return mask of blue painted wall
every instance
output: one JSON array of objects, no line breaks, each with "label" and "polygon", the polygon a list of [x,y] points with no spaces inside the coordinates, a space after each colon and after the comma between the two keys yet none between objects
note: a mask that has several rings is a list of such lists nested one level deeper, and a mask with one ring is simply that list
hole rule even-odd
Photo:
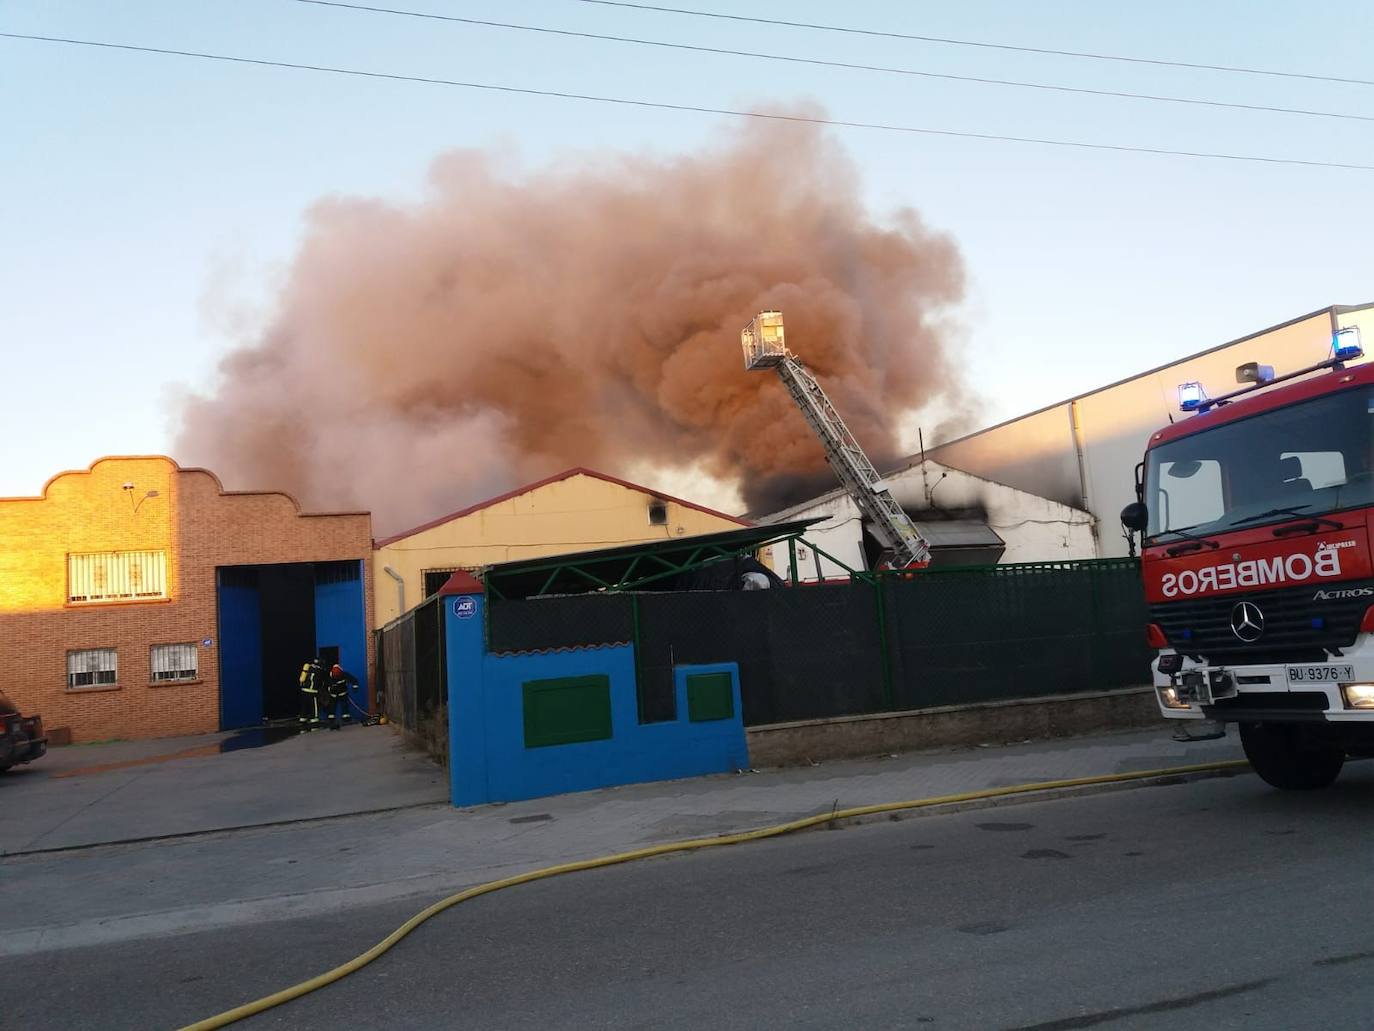
[{"label": "blue painted wall", "polygon": [[453,805],[472,805],[499,800],[489,793],[487,772],[486,695],[483,676],[485,652],[484,633],[485,599],[477,595],[443,597],[448,701],[450,798]]},{"label": "blue painted wall", "polygon": [[[615,785],[728,772],[749,766],[737,668],[733,663],[678,668],[675,672],[678,720],[649,724],[639,724],[633,647],[626,645],[508,656],[487,655],[483,640],[484,598],[464,594],[444,599],[448,667],[451,797],[455,806],[517,800]],[[523,685],[526,681],[592,675],[603,674],[610,680],[612,737],[604,740],[530,748],[524,745]],[[689,723],[685,678],[689,672],[730,672],[735,702],[735,719]]]},{"label": "blue painted wall", "polygon": [[221,584],[218,590],[218,632],[217,651],[219,658],[221,729],[233,729],[261,724],[263,717],[263,656],[260,601],[257,586]]},{"label": "blue painted wall", "polygon": [[350,697],[357,708],[351,714],[356,719],[359,710],[368,711],[366,642],[367,636],[361,564],[359,562],[357,579],[315,584],[315,617],[316,647],[335,646],[339,647],[339,662],[344,669],[358,678],[359,683],[350,687]]}]

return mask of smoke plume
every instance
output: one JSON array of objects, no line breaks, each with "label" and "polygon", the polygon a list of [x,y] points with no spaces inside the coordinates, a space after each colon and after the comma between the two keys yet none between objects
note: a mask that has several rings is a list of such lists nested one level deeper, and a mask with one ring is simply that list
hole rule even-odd
[{"label": "smoke plume", "polygon": [[410,207],[357,197],[323,199],[309,212],[306,236],[263,333],[226,356],[216,392],[183,405],[180,455],[218,471],[233,488],[288,489],[310,509],[370,508],[379,537],[573,464],[621,474],[632,468],[697,468],[738,487],[752,511],[766,511],[796,499],[801,485],[828,484],[821,449],[774,375],[742,368],[738,332],[757,310],[776,307],[785,313],[788,342],[821,380],[855,433],[879,463],[898,454],[894,430],[903,414],[956,392],[959,384],[945,346],[947,319],[963,292],[963,266],[956,246],[904,208],[880,222],[861,203],[857,172],[839,146],[812,126],[770,124],[734,131],[704,153],[668,158],[628,156],[558,163],[530,174],[472,149],[449,153],[434,161],[425,200]]}]

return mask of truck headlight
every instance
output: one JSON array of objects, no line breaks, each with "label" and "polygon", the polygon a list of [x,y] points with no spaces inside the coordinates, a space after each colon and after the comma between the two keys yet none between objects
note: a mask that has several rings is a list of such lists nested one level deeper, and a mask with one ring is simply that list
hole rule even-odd
[{"label": "truck headlight", "polygon": [[[1173,686],[1158,687],[1158,694],[1162,705],[1167,708],[1178,709],[1186,709],[1190,708],[1189,702],[1180,696],[1177,688]],[[1374,685],[1371,685],[1371,707],[1374,707]]]},{"label": "truck headlight", "polygon": [[1347,684],[1341,686],[1346,707],[1352,709],[1374,709],[1374,684]]}]

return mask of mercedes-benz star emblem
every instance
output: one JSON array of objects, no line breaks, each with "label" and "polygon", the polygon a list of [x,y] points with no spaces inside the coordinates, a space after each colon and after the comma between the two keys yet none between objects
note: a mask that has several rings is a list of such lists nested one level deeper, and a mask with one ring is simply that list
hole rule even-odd
[{"label": "mercedes-benz star emblem", "polygon": [[1258,606],[1251,602],[1241,601],[1234,606],[1231,613],[1230,625],[1234,635],[1243,642],[1250,643],[1258,640],[1264,633],[1264,617]]}]

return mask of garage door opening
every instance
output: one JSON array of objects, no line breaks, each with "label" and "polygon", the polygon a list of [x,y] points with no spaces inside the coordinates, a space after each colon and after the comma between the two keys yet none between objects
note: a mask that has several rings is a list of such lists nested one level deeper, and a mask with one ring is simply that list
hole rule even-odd
[{"label": "garage door opening", "polygon": [[361,561],[226,566],[216,569],[219,634],[220,727],[226,730],[296,719],[299,712],[299,675],[302,664],[318,654],[332,664],[336,661],[361,681],[350,693],[354,704],[364,711],[367,706],[366,675],[366,631]]}]

